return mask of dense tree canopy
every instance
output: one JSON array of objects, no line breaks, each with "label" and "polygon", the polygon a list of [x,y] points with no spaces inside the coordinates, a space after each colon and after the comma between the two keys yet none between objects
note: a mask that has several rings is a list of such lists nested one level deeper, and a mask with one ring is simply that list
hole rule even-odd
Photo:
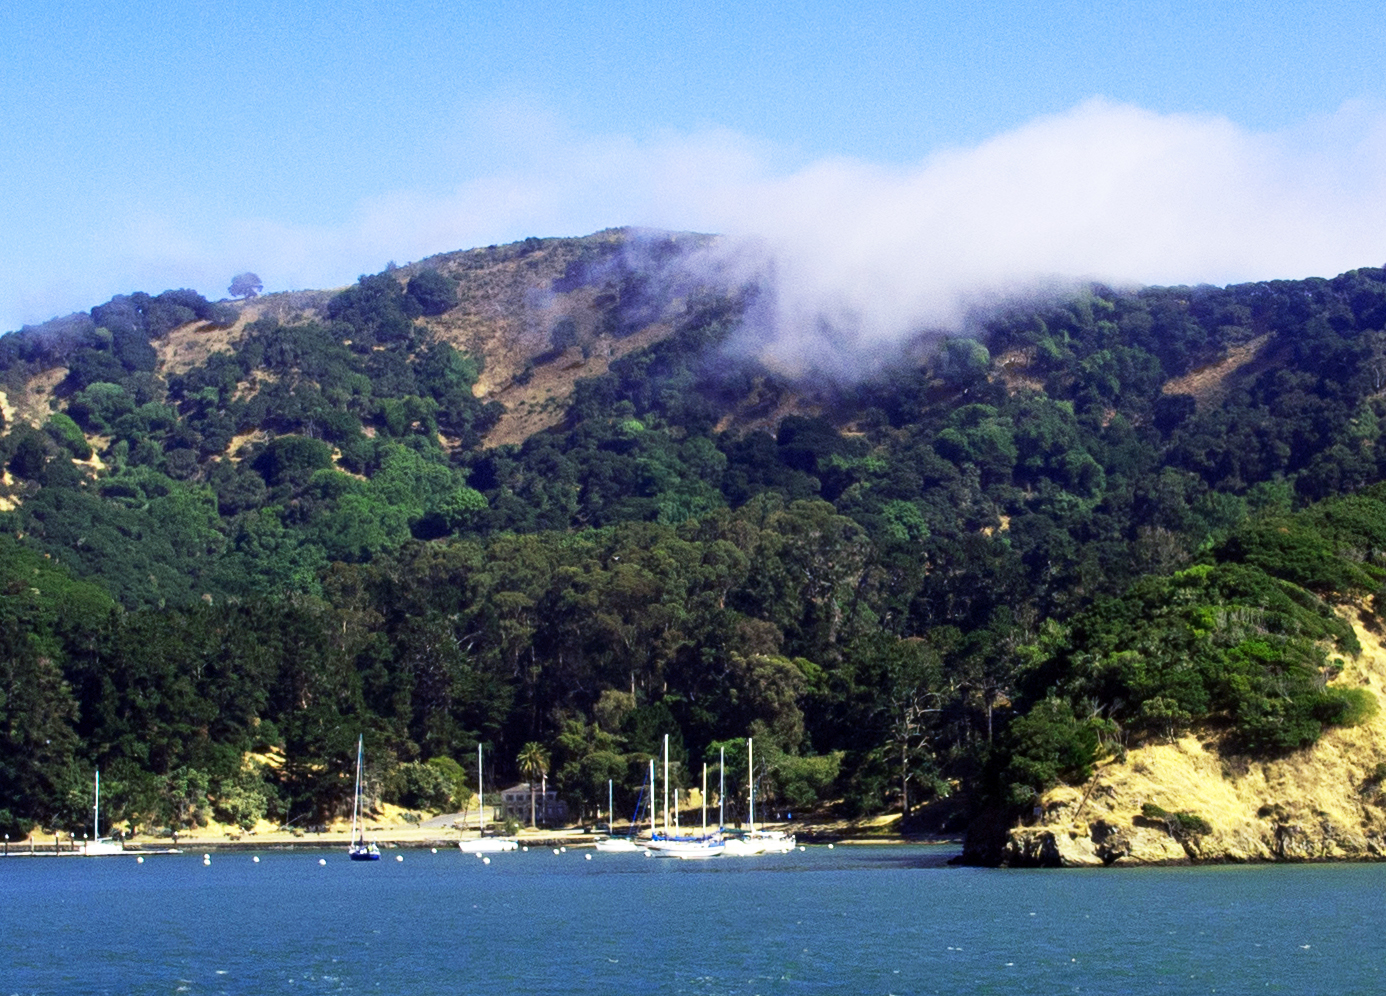
[{"label": "dense tree canopy", "polygon": [[[546,326],[534,362],[550,362],[596,333],[621,338],[658,321],[669,333],[578,384],[563,422],[514,446],[482,446],[501,409],[474,396],[483,361],[443,339],[420,317],[446,315],[470,290],[465,265],[365,276],[314,313],[269,313],[179,373],[159,358],[169,331],[192,322],[223,328],[233,316],[186,290],[134,295],[0,339],[0,376],[11,391],[62,368],[51,413],[4,422],[5,511],[0,512],[0,796],[4,826],[82,822],[87,773],[100,765],[113,820],[148,826],[330,815],[349,805],[354,738],[364,732],[378,794],[419,807],[465,797],[461,761],[481,742],[507,777],[542,755],[552,785],[589,814],[615,779],[621,807],[633,807],[649,758],[670,733],[682,781],[727,750],[729,784],[745,799],[743,737],[757,737],[757,795],[771,805],[906,810],[947,797],[1019,808],[1057,780],[1082,781],[1105,752],[1200,725],[1227,729],[1236,748],[1259,756],[1296,749],[1373,708],[1363,694],[1330,683],[1357,646],[1339,608],[1349,599],[1374,613],[1386,568],[1386,468],[1378,443],[1386,382],[1386,277],[1373,268],[1335,278],[1215,288],[1103,289],[989,316],[973,334],[857,385],[808,389],[725,350],[752,289],[728,295],[672,277],[677,245],[657,244],[642,270],[608,243],[581,248],[549,293],[584,294],[593,316]],[[466,254],[466,266],[535,258],[556,239]]]}]

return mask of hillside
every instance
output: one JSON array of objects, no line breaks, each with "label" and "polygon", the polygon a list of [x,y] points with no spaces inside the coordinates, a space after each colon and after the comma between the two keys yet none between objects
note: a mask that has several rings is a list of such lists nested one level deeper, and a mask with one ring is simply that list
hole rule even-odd
[{"label": "hillside", "polygon": [[[1038,800],[1040,813],[1009,833],[1002,860],[1012,866],[1083,866],[1296,860],[1376,860],[1386,857],[1386,821],[1382,783],[1386,770],[1386,714],[1378,713],[1357,727],[1333,729],[1311,746],[1286,757],[1254,758],[1236,751],[1225,731],[1207,727],[1129,750],[1123,758],[1100,765],[1088,784],[1055,786]],[[1386,653],[1379,625],[1368,630],[1359,620],[1354,626],[1363,650],[1333,682],[1337,686],[1369,689],[1378,701],[1386,701]]]},{"label": "hillside", "polygon": [[[477,397],[500,400],[507,410],[488,443],[517,442],[558,422],[577,378],[605,373],[610,360],[649,346],[671,332],[659,305],[640,301],[645,313],[632,317],[630,271],[640,265],[641,247],[632,261],[626,233],[611,230],[585,239],[536,239],[516,246],[445,253],[392,272],[403,283],[416,273],[432,269],[457,281],[456,303],[441,314],[420,316],[420,324],[436,337],[479,359],[482,372],[474,388]],[[152,341],[158,358],[154,369],[163,377],[180,376],[205,364],[213,352],[233,350],[244,339],[247,327],[262,317],[282,321],[323,319],[334,292],[285,292],[225,304],[236,312],[228,325],[197,319],[178,325]],[[6,420],[21,419],[36,427],[64,400],[53,393],[70,371],[60,366],[36,371],[11,399],[1,392]],[[664,242],[677,248],[679,236],[668,235]],[[702,244],[702,238],[683,236],[684,241]]]},{"label": "hillside", "polygon": [[1057,807],[1117,755],[1161,757],[1194,731],[1234,768],[1280,763],[1370,730],[1371,685],[1348,687],[1364,643],[1338,611],[1351,602],[1373,619],[1386,569],[1386,455],[1378,444],[1386,394],[1386,273],[1223,287],[1088,289],[975,315],[967,337],[921,338],[899,363],[857,383],[803,382],[757,362],[746,310],[766,288],[713,284],[699,261],[711,237],[619,230],[442,254],[338,288],[211,303],[189,290],[136,293],[0,338],[0,582],[0,720],[0,822],[81,820],[86,775],[100,764],[114,819],[161,826],[299,819],[327,823],[341,808],[357,731],[365,734],[378,803],[439,810],[466,790],[466,761],[482,743],[501,777],[518,777],[519,754],[548,756],[552,781],[578,810],[596,805],[614,779],[620,806],[634,805],[647,759],[669,733],[683,777],[728,750],[728,775],[753,734],[765,804],[847,818],[903,810],[907,827],[1001,826],[990,859],[1040,798]]}]

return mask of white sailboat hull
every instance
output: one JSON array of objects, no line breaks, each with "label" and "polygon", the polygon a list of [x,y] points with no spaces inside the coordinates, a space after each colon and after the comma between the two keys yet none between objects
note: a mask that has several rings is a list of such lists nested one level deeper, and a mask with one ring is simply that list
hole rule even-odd
[{"label": "white sailboat hull", "polygon": [[121,843],[108,839],[88,841],[83,843],[82,854],[86,856],[115,856],[127,854]]},{"label": "white sailboat hull", "polygon": [[765,848],[762,843],[744,838],[729,838],[724,841],[724,850],[727,855],[740,857],[757,855],[765,853]]},{"label": "white sailboat hull", "polygon": [[781,831],[763,831],[752,835],[752,839],[761,843],[765,853],[787,853],[793,851],[796,846],[796,840],[794,836]]},{"label": "white sailboat hull", "polygon": [[628,838],[609,838],[602,840],[596,841],[594,847],[596,851],[609,853],[630,852],[636,852],[644,849]]},{"label": "white sailboat hull", "polygon": [[734,856],[751,856],[770,853],[788,853],[794,850],[797,846],[795,837],[782,831],[754,831],[742,837],[730,837],[725,840],[726,854]]},{"label": "white sailboat hull", "polygon": [[671,857],[686,860],[699,860],[720,857],[724,852],[724,843],[716,840],[657,840],[650,841],[646,846],[655,857]]},{"label": "white sailboat hull", "polygon": [[479,854],[504,852],[517,850],[519,845],[516,840],[504,838],[481,838],[461,840],[457,843],[459,848],[463,853]]}]

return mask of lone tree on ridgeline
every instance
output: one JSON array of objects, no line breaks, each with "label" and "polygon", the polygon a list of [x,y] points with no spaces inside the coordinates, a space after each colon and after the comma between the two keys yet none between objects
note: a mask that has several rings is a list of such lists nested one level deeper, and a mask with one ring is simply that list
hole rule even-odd
[{"label": "lone tree on ridgeline", "polygon": [[263,283],[255,273],[247,272],[234,276],[228,289],[231,296],[248,299],[256,297],[263,290]]},{"label": "lone tree on ridgeline", "polygon": [[530,819],[530,826],[535,828],[535,783],[547,773],[550,761],[549,754],[540,743],[530,741],[526,743],[517,758],[517,764],[529,782],[531,810]]}]

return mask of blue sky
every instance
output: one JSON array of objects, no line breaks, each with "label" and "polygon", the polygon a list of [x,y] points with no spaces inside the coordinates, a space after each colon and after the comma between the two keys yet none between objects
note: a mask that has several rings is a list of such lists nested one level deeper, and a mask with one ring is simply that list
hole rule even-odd
[{"label": "blue sky", "polygon": [[6,4],[0,36],[0,227],[5,281],[0,286],[0,330],[92,306],[115,293],[186,286],[220,297],[234,272],[254,269],[271,289],[340,285],[394,261],[534,235],[574,235],[622,223],[736,232],[786,253],[789,282],[817,289],[795,307],[861,315],[867,331],[948,319],[965,295],[1059,275],[1168,282],[1303,276],[1386,261],[1386,83],[1386,18],[1377,4],[1085,3],[490,3],[238,2],[95,4]]}]

